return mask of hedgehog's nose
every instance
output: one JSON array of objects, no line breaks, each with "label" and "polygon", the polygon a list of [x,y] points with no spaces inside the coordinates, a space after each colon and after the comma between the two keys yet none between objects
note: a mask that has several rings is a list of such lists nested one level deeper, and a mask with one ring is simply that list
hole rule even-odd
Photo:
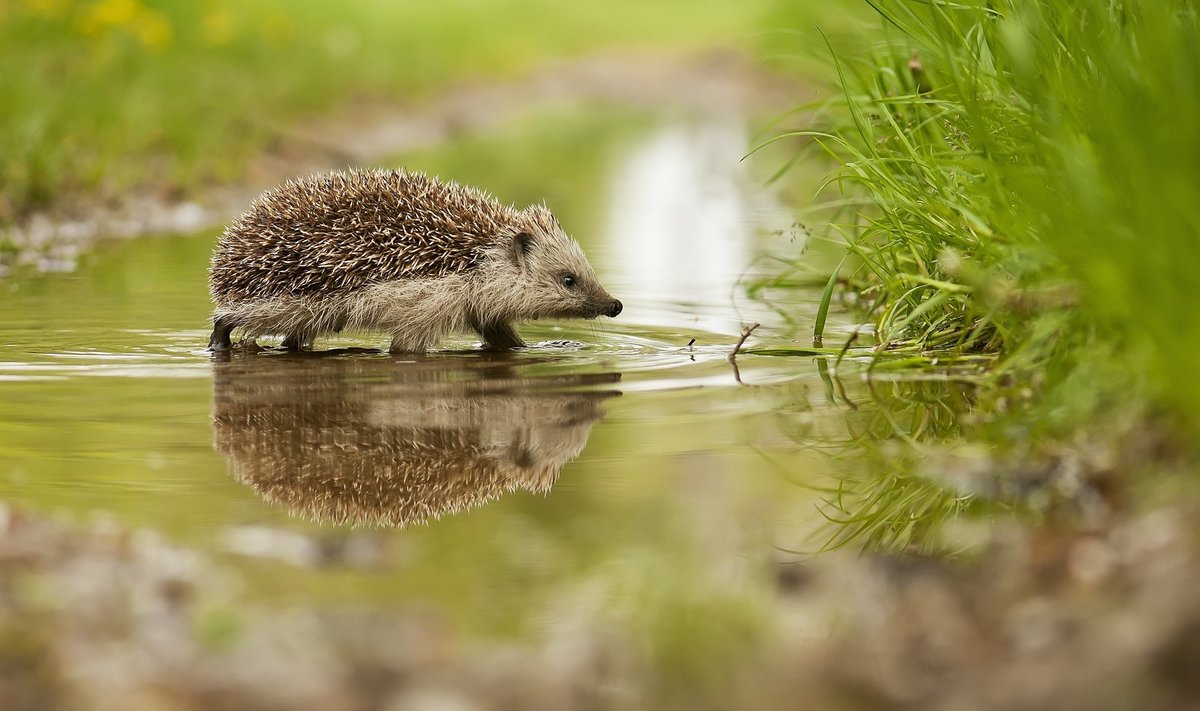
[{"label": "hedgehog's nose", "polygon": [[623,306],[620,300],[614,299],[610,305],[607,315],[611,317],[616,317],[621,313]]}]

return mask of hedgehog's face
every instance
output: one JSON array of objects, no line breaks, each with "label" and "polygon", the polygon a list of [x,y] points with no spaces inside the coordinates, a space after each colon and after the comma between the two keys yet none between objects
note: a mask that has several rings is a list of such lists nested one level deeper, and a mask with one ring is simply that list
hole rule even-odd
[{"label": "hedgehog's face", "polygon": [[544,208],[528,208],[524,213],[528,229],[520,231],[512,237],[512,258],[521,274],[524,289],[523,300],[528,309],[524,317],[576,318],[615,317],[622,311],[622,304],[603,288],[578,244],[564,233],[553,216]]}]

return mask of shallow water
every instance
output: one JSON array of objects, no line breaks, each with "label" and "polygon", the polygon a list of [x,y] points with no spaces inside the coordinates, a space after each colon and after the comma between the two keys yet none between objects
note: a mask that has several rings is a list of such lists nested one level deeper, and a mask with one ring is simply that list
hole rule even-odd
[{"label": "shallow water", "polygon": [[[362,337],[319,343],[322,353],[207,354],[205,267],[216,233],[105,244],[70,274],[23,275],[0,284],[0,498],[85,521],[99,518],[149,528],[226,557],[242,571],[250,594],[272,600],[331,599],[381,605],[419,605],[482,633],[516,632],[592,605],[628,605],[653,616],[666,598],[647,591],[676,589],[728,601],[729,616],[745,615],[786,552],[819,549],[830,526],[818,509],[836,473],[828,453],[852,437],[880,396],[853,377],[834,383],[826,363],[742,353],[734,365],[726,358],[744,323],[761,321],[753,343],[786,345],[796,338],[774,310],[745,297],[742,283],[769,268],[761,259],[789,228],[788,214],[738,162],[748,138],[738,120],[558,119],[395,161],[484,186],[508,201],[536,200],[539,178],[549,205],[584,245],[602,281],[626,306],[617,320],[527,324],[520,330],[533,347],[510,355],[482,354],[464,337],[420,358],[380,353],[381,338]],[[546,156],[542,172],[511,172],[497,156],[532,136],[579,150]],[[811,324],[818,292],[792,291],[782,305],[798,323]],[[844,319],[831,332],[849,332]]]}]

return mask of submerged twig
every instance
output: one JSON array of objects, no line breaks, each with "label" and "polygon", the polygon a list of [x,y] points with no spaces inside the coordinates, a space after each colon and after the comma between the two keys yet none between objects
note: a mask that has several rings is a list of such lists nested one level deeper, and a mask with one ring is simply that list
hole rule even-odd
[{"label": "submerged twig", "polygon": [[732,350],[727,356],[727,360],[730,364],[732,368],[735,380],[739,385],[743,384],[738,366],[736,362],[736,357],[742,347],[747,339],[761,324],[756,322],[751,325],[743,328],[739,339]]},{"label": "submerged twig", "polygon": [[730,353],[727,357],[730,362],[734,361],[737,355],[747,339],[761,324],[756,322],[751,325],[743,328],[739,339]]}]

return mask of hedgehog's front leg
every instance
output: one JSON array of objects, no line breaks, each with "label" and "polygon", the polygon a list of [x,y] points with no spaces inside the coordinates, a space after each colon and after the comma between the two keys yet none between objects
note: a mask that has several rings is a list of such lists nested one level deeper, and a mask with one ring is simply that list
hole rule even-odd
[{"label": "hedgehog's front leg", "polygon": [[484,341],[485,349],[497,351],[523,347],[525,344],[512,325],[506,322],[483,324],[475,327]]}]

